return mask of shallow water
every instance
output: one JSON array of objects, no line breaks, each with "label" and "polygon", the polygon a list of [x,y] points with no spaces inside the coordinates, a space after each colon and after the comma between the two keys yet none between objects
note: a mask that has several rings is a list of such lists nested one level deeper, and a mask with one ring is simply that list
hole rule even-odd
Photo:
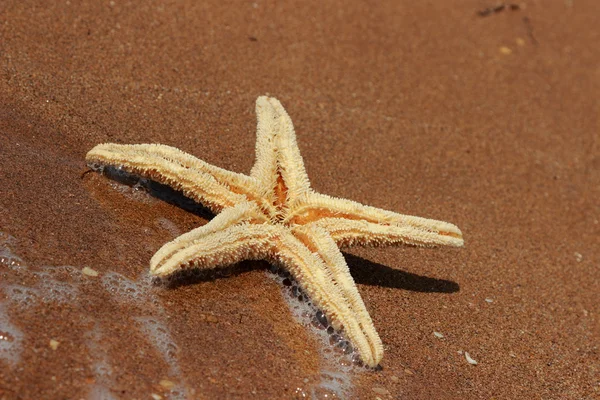
[{"label": "shallow water", "polygon": [[[16,239],[0,231],[0,276],[0,289],[4,295],[0,303],[0,359],[13,369],[18,367],[22,360],[23,345],[28,339],[28,330],[19,328],[21,311],[35,311],[51,305],[72,310],[70,324],[75,324],[83,332],[82,340],[87,352],[87,366],[91,375],[87,395],[89,400],[121,398],[114,394],[114,387],[118,385],[118,367],[112,359],[106,342],[111,339],[112,324],[119,321],[96,320],[88,310],[89,302],[113,301],[116,315],[125,315],[130,322],[128,332],[142,337],[154,352],[153,357],[160,357],[168,369],[154,379],[158,382],[168,382],[162,393],[173,399],[185,399],[193,395],[180,364],[181,349],[170,329],[169,317],[157,293],[166,290],[165,286],[155,285],[145,271],[140,273],[137,278],[129,278],[117,272],[109,271],[92,278],[82,273],[83,266],[45,266],[38,268],[31,267],[12,250]],[[295,320],[318,339],[318,349],[321,361],[318,380],[305,380],[305,384],[294,388],[294,395],[298,398],[348,398],[352,392],[352,377],[360,369],[353,366],[351,353],[332,345],[332,328],[327,329],[326,318],[310,301],[297,285],[288,277],[267,271],[266,275],[279,283],[283,296]],[[89,284],[103,287],[106,299],[89,299]]]},{"label": "shallow water", "polygon": [[[137,280],[132,280],[116,272],[103,273],[97,278],[91,278],[80,272],[84,267],[62,266],[45,266],[36,270],[27,266],[25,262],[13,252],[11,245],[15,243],[16,239],[0,231],[1,276],[0,289],[4,295],[4,300],[0,302],[0,358],[12,368],[18,368],[23,350],[23,342],[27,340],[27,333],[16,326],[20,321],[19,312],[26,310],[34,310],[41,306],[52,304],[73,307],[77,312],[78,319],[68,323],[85,325],[88,320],[94,319],[80,302],[81,292],[85,290],[85,285],[94,279],[100,279],[101,284],[109,295],[135,322],[133,326],[157,352],[169,366],[168,375],[175,383],[169,390],[169,399],[187,399],[187,389],[178,362],[178,348],[173,339],[168,326],[167,315],[154,293],[155,289],[146,273],[142,273]],[[111,392],[115,377],[113,373],[114,366],[106,350],[102,346],[102,339],[111,334],[99,322],[95,322],[92,328],[84,333],[84,341],[87,347],[94,382],[88,393],[88,399],[115,399]],[[29,285],[12,283],[13,280],[31,283]],[[18,277],[10,273],[11,269],[20,271]]]}]

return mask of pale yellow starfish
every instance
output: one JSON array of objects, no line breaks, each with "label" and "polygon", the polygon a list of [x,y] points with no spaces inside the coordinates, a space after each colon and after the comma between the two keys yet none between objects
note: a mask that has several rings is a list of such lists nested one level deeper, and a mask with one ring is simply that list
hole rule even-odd
[{"label": "pale yellow starfish", "polygon": [[292,274],[318,307],[326,313],[334,328],[344,331],[366,365],[376,367],[383,356],[383,346],[350,273],[339,247],[355,245],[384,245],[407,244],[421,246],[443,245],[463,246],[461,230],[450,223],[399,214],[314,192],[311,188],[296,141],[292,121],[276,98],[258,97],[256,104],[258,122],[256,152],[256,161],[249,176],[221,169],[175,148],[156,144],[123,145],[115,144],[99,144],[86,155],[87,163],[94,168],[106,165],[116,166],[128,172],[168,185],[207,207],[218,215],[208,223],[176,238],[159,249],[150,262],[151,275],[166,276],[185,268],[209,269],[251,259],[261,259],[282,266]]}]

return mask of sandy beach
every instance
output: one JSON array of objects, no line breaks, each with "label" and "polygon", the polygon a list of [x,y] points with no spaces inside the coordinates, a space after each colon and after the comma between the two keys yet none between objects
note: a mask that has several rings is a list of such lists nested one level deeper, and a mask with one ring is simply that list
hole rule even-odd
[{"label": "sandy beach", "polygon": [[[597,1],[525,1],[514,4],[480,0],[461,1],[304,2],[134,1],[7,1],[0,8],[0,399],[285,399],[318,398],[379,399],[591,399],[600,397],[600,47]],[[255,100],[263,94],[279,98],[292,119],[308,175],[314,190],[392,211],[452,222],[463,230],[465,248],[352,248],[343,252],[385,349],[380,371],[344,365],[319,331],[298,318],[284,286],[271,274],[267,262],[246,261],[213,276],[185,281],[171,287],[153,284],[148,275],[149,258],[165,243],[212,218],[189,203],[167,201],[154,191],[121,183],[89,170],[84,155],[98,143],[159,143],[175,146],[207,162],[232,171],[248,173],[253,164],[256,135]]]}]

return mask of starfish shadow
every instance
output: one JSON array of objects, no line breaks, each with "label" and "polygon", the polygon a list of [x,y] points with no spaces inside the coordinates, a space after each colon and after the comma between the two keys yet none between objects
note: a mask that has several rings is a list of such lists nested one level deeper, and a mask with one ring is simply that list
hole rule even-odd
[{"label": "starfish shadow", "polygon": [[133,187],[140,188],[148,192],[152,196],[160,200],[180,208],[207,220],[211,220],[215,215],[207,208],[187,196],[181,191],[176,190],[168,186],[149,179],[142,178],[138,175],[132,174],[112,166],[104,166],[102,173],[108,178],[122,184]]},{"label": "starfish shadow", "polygon": [[216,216],[207,208],[186,196],[180,191],[178,191],[166,185],[164,185],[154,181],[148,180],[145,185],[146,189],[150,195],[177,207],[201,217],[207,220],[210,220]]},{"label": "starfish shadow", "polygon": [[[460,287],[456,282],[423,276],[391,268],[344,252],[344,255],[353,277],[357,283],[375,286],[386,287],[426,293],[452,293],[460,291]],[[167,278],[155,278],[155,283],[173,288],[237,276],[253,271],[270,269],[273,273],[283,273],[280,269],[263,261],[249,260],[224,267],[207,270],[191,269],[179,271]]]},{"label": "starfish shadow", "polygon": [[458,283],[451,281],[423,276],[395,269],[347,253],[343,253],[353,277],[357,283],[368,285],[402,289],[412,291],[434,293],[454,293],[460,290]]}]

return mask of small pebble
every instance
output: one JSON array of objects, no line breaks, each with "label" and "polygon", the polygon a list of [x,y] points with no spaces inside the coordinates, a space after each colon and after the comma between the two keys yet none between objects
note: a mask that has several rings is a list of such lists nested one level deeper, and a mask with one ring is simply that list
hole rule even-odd
[{"label": "small pebble", "polygon": [[394,375],[392,375],[391,377],[390,375],[390,380],[395,383],[398,383],[400,381],[399,377],[398,377]]},{"label": "small pebble", "polygon": [[207,316],[206,314],[206,321],[212,323],[217,323],[218,321],[217,317],[216,317],[213,315],[208,314]]},{"label": "small pebble", "polygon": [[523,46],[525,45],[525,41],[524,39],[519,37],[519,38],[516,39],[516,42],[518,46]]},{"label": "small pebble", "polygon": [[484,300],[488,303],[493,303],[493,299],[489,298],[487,298]]},{"label": "small pebble", "polygon": [[53,339],[52,338],[49,342],[49,346],[50,346],[52,350],[57,350],[57,349],[59,345],[61,343]]},{"label": "small pebble", "polygon": [[410,375],[414,375],[414,372],[408,368],[405,368],[404,370],[405,374]]},{"label": "small pebble", "polygon": [[162,400],[162,396],[158,395],[159,394],[152,393],[151,396],[154,400]]},{"label": "small pebble", "polygon": [[501,54],[505,55],[509,55],[513,52],[512,51],[509,47],[503,46],[501,46],[499,50]]},{"label": "small pebble", "polygon": [[96,277],[100,274],[98,272],[93,269],[88,267],[84,267],[81,272],[85,275],[92,277]]},{"label": "small pebble", "polygon": [[440,338],[440,339],[444,337],[444,335],[442,333],[438,332],[433,331],[435,332],[433,332],[434,336],[438,337],[436,338]]}]

